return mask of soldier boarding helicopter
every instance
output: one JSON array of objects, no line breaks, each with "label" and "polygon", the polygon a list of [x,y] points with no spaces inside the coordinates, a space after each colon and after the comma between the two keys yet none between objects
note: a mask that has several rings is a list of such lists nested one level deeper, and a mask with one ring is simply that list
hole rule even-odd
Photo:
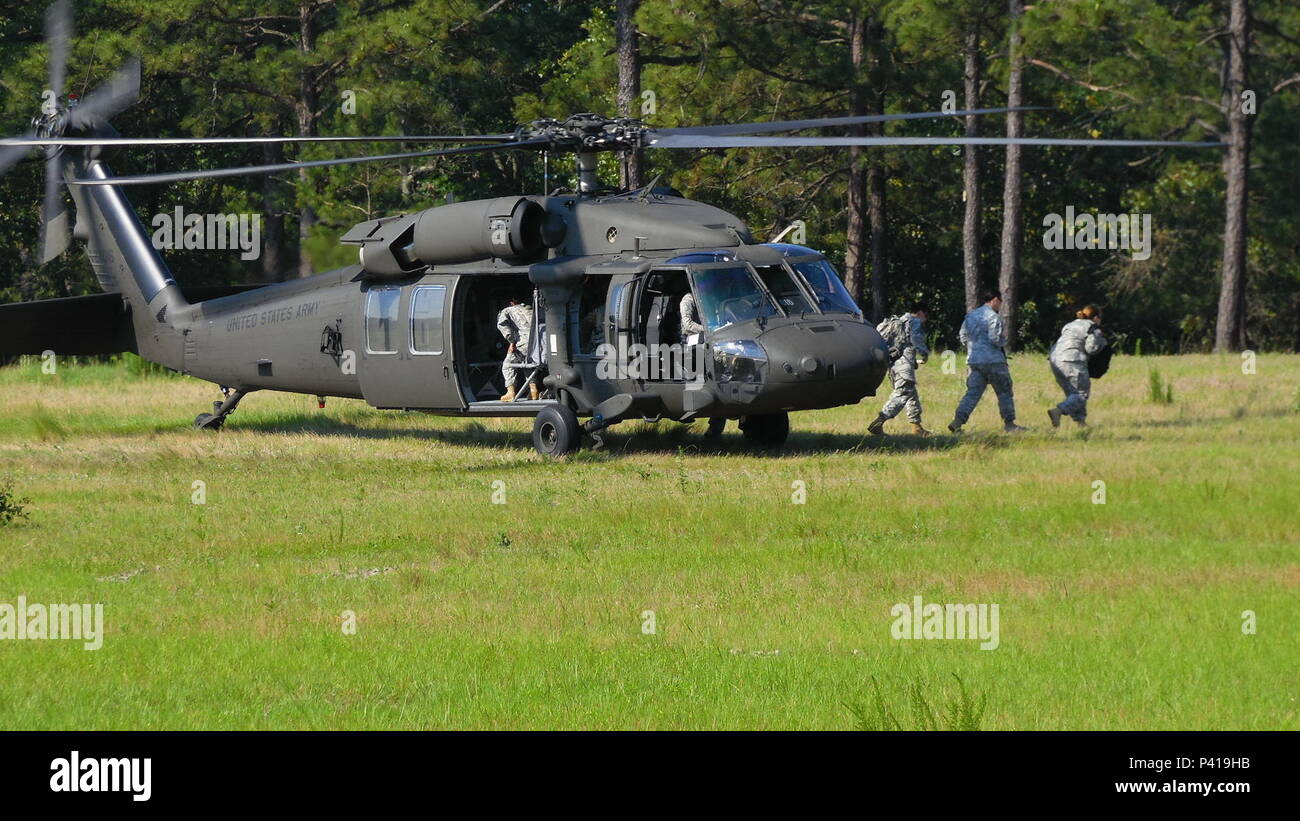
[{"label": "soldier boarding helicopter", "polygon": [[[539,454],[561,457],[624,419],[738,419],[746,439],[777,447],[789,434],[788,412],[853,404],[875,393],[889,366],[887,347],[822,253],[793,244],[757,242],[739,217],[661,187],[611,192],[596,177],[597,154],[608,151],[807,146],[961,145],[1208,146],[1216,143],[1026,138],[752,136],[870,122],[1000,113],[1011,109],[883,115],[656,129],[639,121],[580,114],[563,121],[538,120],[511,134],[341,137],[123,138],[106,122],[138,97],[139,63],[134,61],[80,103],[61,96],[38,117],[24,137],[0,140],[0,173],[37,146],[45,148],[42,262],[55,258],[74,238],[83,242],[104,294],[0,306],[0,356],[23,353],[100,354],[126,352],[220,386],[224,399],[194,421],[197,427],[217,431],[245,396],[260,389],[362,399],[375,407],[448,415],[534,417],[533,442]],[[359,223],[339,240],[360,248],[357,265],[265,286],[204,293],[178,285],[125,196],[125,186],[289,171],[310,167],[513,150],[575,153],[578,172],[577,190],[456,203]],[[115,177],[103,158],[109,149],[129,146],[362,141],[459,144],[454,148],[187,172]],[[535,306],[523,368],[544,374],[539,398],[505,402],[498,376],[504,346],[494,319],[510,299]],[[47,15],[51,90],[62,93],[71,27],[68,3],[58,2]],[[680,306],[690,294],[703,331],[682,334]],[[63,186],[76,206],[71,232]]]}]

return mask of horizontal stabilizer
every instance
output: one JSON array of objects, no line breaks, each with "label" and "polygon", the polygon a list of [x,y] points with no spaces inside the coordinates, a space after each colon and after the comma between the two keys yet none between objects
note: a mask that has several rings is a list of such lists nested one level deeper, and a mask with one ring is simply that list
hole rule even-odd
[{"label": "horizontal stabilizer", "polygon": [[136,351],[136,345],[129,312],[121,295],[116,293],[91,295],[0,305],[0,363],[22,354],[38,355],[46,351],[54,351],[58,356],[97,355]]},{"label": "horizontal stabilizer", "polygon": [[[89,295],[0,305],[0,364],[23,354],[37,355],[52,350],[59,356],[105,355],[136,351],[136,340],[128,306],[120,293],[102,293]],[[182,289],[186,299],[193,303],[227,296],[260,287],[255,285],[193,286]]]}]

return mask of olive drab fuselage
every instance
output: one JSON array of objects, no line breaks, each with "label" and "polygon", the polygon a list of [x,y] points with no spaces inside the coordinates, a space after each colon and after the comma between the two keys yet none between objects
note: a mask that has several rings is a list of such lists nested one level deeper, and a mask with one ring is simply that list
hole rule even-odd
[{"label": "olive drab fuselage", "polygon": [[[363,399],[373,406],[454,415],[531,416],[558,402],[595,430],[629,418],[737,418],[851,404],[875,393],[889,365],[885,343],[857,309],[822,254],[797,245],[755,243],[741,220],[720,209],[666,192],[516,197],[453,204],[358,224],[340,239],[360,249],[358,265],[193,303],[187,301],[118,186],[70,187],[79,212],[74,234],[87,243],[90,260],[106,292],[119,292],[129,308],[135,348],[143,357],[237,393],[266,390]],[[536,303],[541,398],[502,403],[495,381],[506,348],[493,324],[507,297]],[[688,292],[707,316],[705,333],[683,337],[674,318]],[[69,162],[67,176],[112,179],[101,160]]]}]

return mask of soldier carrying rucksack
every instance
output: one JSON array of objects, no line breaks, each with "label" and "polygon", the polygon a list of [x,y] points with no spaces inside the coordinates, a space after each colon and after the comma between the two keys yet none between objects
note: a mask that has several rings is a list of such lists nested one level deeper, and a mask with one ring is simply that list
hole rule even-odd
[{"label": "soldier carrying rucksack", "polygon": [[892,364],[889,373],[893,390],[875,420],[869,425],[868,430],[872,435],[882,435],[884,424],[905,409],[914,434],[920,436],[931,435],[922,425],[922,408],[916,383],[916,367],[926,362],[930,353],[925,341],[923,324],[928,317],[928,309],[923,303],[914,302],[907,313],[887,318],[878,325],[877,329],[888,346]]}]

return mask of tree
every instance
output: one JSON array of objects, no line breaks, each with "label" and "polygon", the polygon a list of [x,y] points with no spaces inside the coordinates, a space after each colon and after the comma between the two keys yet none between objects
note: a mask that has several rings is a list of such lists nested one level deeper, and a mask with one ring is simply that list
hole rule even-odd
[{"label": "tree", "polygon": [[1245,94],[1250,88],[1249,79],[1251,31],[1250,9],[1246,0],[1230,0],[1228,27],[1222,38],[1224,57],[1222,107],[1228,122],[1227,150],[1222,164],[1226,185],[1221,284],[1215,333],[1215,349],[1219,351],[1237,351],[1245,346],[1246,279],[1247,273],[1247,218],[1250,146],[1253,117],[1246,112]]},{"label": "tree", "polygon": [[[963,271],[965,306],[968,311],[977,307],[980,284],[980,236],[981,196],[978,146],[968,145],[963,147],[963,188],[965,205],[963,223]],[[982,59],[980,44],[981,22],[978,16],[972,15],[966,22],[964,42],[964,104],[967,111],[980,108],[981,91]],[[964,136],[978,137],[978,115],[968,114],[965,118]]]},{"label": "tree", "polygon": [[[616,21],[618,78],[617,106],[619,115],[623,117],[636,117],[639,113],[636,108],[641,96],[640,75],[641,71],[638,38],[635,17],[641,0],[618,0]],[[642,186],[643,151],[634,150],[623,153],[620,165],[620,185],[625,191]]]},{"label": "tree", "polygon": [[[869,164],[864,162],[864,148],[854,145],[849,151],[845,272],[845,285],[859,305],[863,303],[868,259],[870,275],[870,315],[877,323],[885,317],[885,286],[888,274],[885,172],[878,148]],[[853,10],[844,26],[847,30],[851,71],[850,117],[885,113],[885,69],[884,26],[875,8]],[[857,135],[884,134],[883,124],[851,126],[851,133]]]},{"label": "tree", "polygon": [[[1019,303],[1017,294],[1023,227],[1022,174],[1021,165],[1022,145],[1007,145],[1005,153],[1003,200],[1003,215],[999,283],[1003,301],[1001,313],[1004,324],[1008,348],[1014,350],[1017,342],[1016,310]],[[1008,69],[1007,107],[1013,109],[1023,106],[1023,61],[1020,25],[1023,8],[1023,0],[1008,0],[1010,31],[1008,39]],[[1006,137],[1013,138],[1023,137],[1023,114],[1012,110],[1007,115]]]}]

